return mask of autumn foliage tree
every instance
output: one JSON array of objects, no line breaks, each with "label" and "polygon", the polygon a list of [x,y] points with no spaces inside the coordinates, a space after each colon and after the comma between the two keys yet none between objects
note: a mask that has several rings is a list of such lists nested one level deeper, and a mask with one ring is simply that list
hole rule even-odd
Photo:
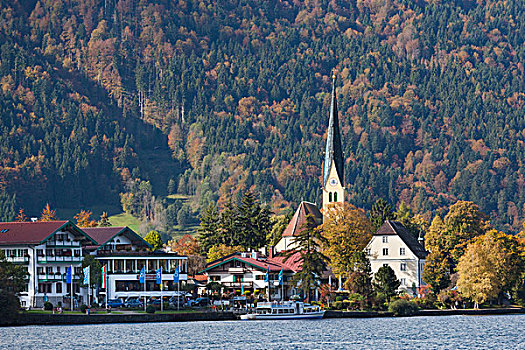
[{"label": "autumn foliage tree", "polygon": [[356,263],[360,261],[360,255],[372,236],[373,227],[370,221],[363,210],[357,208],[347,203],[343,205],[335,204],[328,207],[324,214],[324,221],[320,229],[325,240],[321,247],[323,252],[330,260],[330,265],[335,276],[348,278],[355,270]]},{"label": "autumn foliage tree", "polygon": [[221,258],[234,253],[240,252],[244,251],[242,246],[228,246],[224,244],[220,244],[218,245],[212,246],[208,252],[206,261],[209,263],[210,262]]},{"label": "autumn foliage tree", "polygon": [[56,220],[56,210],[52,210],[48,202],[46,205],[43,210],[41,216],[40,221],[52,221]]},{"label": "autumn foliage tree", "polygon": [[77,222],[77,226],[82,227],[94,227],[98,226],[98,225],[97,221],[91,219],[92,212],[90,211],[81,210],[79,213],[74,216],[74,218]]},{"label": "autumn foliage tree", "polygon": [[178,240],[172,240],[168,242],[168,246],[170,247],[172,251],[176,252],[178,254],[187,256],[192,255],[199,255],[200,249],[197,239],[190,235],[186,234]]},{"label": "autumn foliage tree", "polygon": [[464,296],[473,300],[476,308],[485,301],[497,299],[501,292],[511,292],[512,288],[516,283],[523,272],[524,266],[523,257],[519,255],[523,253],[523,247],[520,247],[515,237],[503,234],[495,230],[491,230],[484,235],[478,237],[471,243],[467,247],[464,254],[461,258],[457,267],[458,273],[457,287],[459,292]]}]

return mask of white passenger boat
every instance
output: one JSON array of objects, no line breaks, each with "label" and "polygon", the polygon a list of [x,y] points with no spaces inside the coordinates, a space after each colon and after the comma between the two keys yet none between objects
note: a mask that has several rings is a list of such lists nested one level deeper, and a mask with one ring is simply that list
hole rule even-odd
[{"label": "white passenger boat", "polygon": [[301,302],[290,301],[286,302],[259,302],[255,311],[255,313],[250,313],[241,316],[241,320],[271,320],[294,319],[320,319],[324,316],[325,310],[320,307],[321,306],[307,304]]}]

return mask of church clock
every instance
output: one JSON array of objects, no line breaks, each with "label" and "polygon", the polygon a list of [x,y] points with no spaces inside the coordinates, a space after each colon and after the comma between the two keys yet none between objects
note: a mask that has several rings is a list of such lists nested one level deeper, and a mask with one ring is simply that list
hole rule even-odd
[{"label": "church clock", "polygon": [[337,186],[338,182],[336,178],[330,178],[329,183],[332,186]]}]

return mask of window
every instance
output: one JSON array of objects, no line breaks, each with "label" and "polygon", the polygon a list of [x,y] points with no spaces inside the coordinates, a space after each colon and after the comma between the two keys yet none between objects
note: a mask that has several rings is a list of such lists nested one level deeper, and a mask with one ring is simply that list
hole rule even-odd
[{"label": "window", "polygon": [[255,278],[257,280],[263,280],[265,279],[265,275],[256,275]]},{"label": "window", "polygon": [[383,244],[384,243],[388,243],[388,236],[383,236],[382,239]]},{"label": "window", "polygon": [[385,256],[389,255],[389,253],[388,248],[383,248],[383,255]]},{"label": "window", "polygon": [[401,278],[400,280],[400,284],[403,286],[406,286],[406,279],[405,278]]},{"label": "window", "polygon": [[334,192],[334,202],[337,202],[338,200],[337,196],[337,192]]},{"label": "window", "polygon": [[365,249],[366,256],[367,255],[371,255],[371,250],[372,249],[369,248]]},{"label": "window", "polygon": [[402,271],[406,271],[407,269],[407,264],[405,263],[401,263],[400,266],[400,270]]},{"label": "window", "polygon": [[62,282],[57,282],[56,285],[56,293],[58,294],[62,293]]},{"label": "window", "polygon": [[401,247],[403,248],[400,248],[400,255],[403,256],[405,255],[405,248]]},{"label": "window", "polygon": [[384,265],[383,263],[383,267],[385,267],[389,266],[389,265],[385,263]]},{"label": "window", "polygon": [[330,192],[329,195],[329,202],[330,202],[334,201],[332,199],[332,192]]},{"label": "window", "polygon": [[46,274],[52,274],[53,272],[53,268],[51,266],[47,266],[46,269]]}]

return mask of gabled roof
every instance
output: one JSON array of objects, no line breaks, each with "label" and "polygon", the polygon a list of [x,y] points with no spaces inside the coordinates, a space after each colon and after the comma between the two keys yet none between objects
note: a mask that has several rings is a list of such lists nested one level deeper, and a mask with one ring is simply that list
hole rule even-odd
[{"label": "gabled roof", "polygon": [[319,209],[315,204],[308,202],[300,202],[300,204],[289,223],[283,232],[282,237],[293,236],[297,236],[301,232],[306,221],[307,216],[310,215],[313,217],[316,222],[316,224],[320,224],[322,221],[322,215]]},{"label": "gabled roof", "polygon": [[396,221],[386,220],[383,224],[374,235],[375,236],[394,235],[398,235],[401,239],[408,247],[418,258],[423,259],[429,254],[411,233],[406,230],[406,229],[400,222]]},{"label": "gabled roof", "polygon": [[273,263],[280,265],[285,266],[289,269],[294,272],[298,272],[302,270],[302,265],[303,261],[301,258],[301,254],[300,252],[296,252],[287,259],[286,258],[286,252],[284,252],[271,258],[266,259]]},{"label": "gabled roof", "polygon": [[126,237],[131,240],[133,244],[136,244],[150,248],[152,248],[152,246],[136,233],[128,227],[91,227],[82,229],[91,237],[96,241],[97,245],[97,249],[103,246],[107,243],[112,240],[117,236],[121,235]]},{"label": "gabled roof", "polygon": [[205,269],[198,273],[205,272],[229,262],[234,261],[239,261],[254,267],[261,271],[266,271],[267,269],[271,272],[280,272],[281,269],[286,272],[295,272],[289,266],[282,264],[277,261],[273,259],[254,259],[251,257],[243,257],[238,253],[234,253],[217,260],[210,262]]},{"label": "gabled roof", "polygon": [[326,144],[324,165],[323,166],[323,187],[327,187],[326,186],[332,165],[334,163],[337,171],[339,183],[344,187],[344,164],[341,139],[339,126],[337,105],[335,83],[336,79],[334,74],[333,79],[330,112],[328,130]]},{"label": "gabled roof", "polygon": [[96,242],[84,232],[70,221],[47,221],[45,222],[4,222],[0,223],[0,245],[17,245],[21,244],[26,245],[36,245],[44,243],[47,239],[60,230],[67,231],[73,234],[77,237],[81,237],[92,243]]}]

